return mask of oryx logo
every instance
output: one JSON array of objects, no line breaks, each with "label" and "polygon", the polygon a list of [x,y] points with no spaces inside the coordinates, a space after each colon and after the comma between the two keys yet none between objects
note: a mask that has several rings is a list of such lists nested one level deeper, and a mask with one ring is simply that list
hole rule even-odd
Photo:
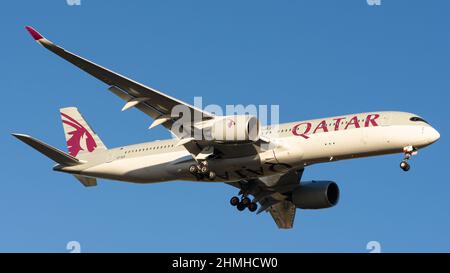
[{"label": "oryx logo", "polygon": [[235,125],[235,121],[234,120],[230,118],[229,120],[228,118],[227,127],[230,128]]},{"label": "oryx logo", "polygon": [[69,116],[61,112],[62,118],[62,122],[67,125],[73,128],[74,130],[66,133],[70,136],[67,141],[68,150],[70,155],[75,156],[82,150],[86,149],[90,152],[94,151],[97,145],[94,139],[88,130],[77,121]]}]

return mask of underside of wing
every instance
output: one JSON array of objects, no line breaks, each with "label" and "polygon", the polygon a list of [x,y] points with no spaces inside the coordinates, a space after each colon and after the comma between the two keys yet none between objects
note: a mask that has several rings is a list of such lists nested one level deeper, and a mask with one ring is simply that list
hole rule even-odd
[{"label": "underside of wing", "polygon": [[250,156],[256,156],[260,148],[252,143],[216,143],[212,141],[193,140],[189,142],[182,145],[192,154],[194,158],[198,159],[215,158],[234,158]]}]

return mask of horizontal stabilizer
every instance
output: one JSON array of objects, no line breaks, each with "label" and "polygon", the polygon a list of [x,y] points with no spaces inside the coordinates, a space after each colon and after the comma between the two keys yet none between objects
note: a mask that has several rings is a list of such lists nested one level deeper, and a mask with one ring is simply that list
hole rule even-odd
[{"label": "horizontal stabilizer", "polygon": [[78,180],[86,187],[88,187],[97,186],[97,182],[96,178],[94,178],[78,175],[74,175],[74,177]]},{"label": "horizontal stabilizer", "polygon": [[59,164],[67,166],[71,166],[80,164],[85,163],[76,158],[60,150],[45,143],[30,136],[22,134],[12,134],[12,135],[33,148]]}]

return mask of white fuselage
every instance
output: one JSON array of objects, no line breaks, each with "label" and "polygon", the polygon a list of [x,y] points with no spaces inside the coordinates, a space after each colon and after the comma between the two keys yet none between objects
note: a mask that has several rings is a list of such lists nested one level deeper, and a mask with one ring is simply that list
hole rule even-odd
[{"label": "white fuselage", "polygon": [[[307,165],[338,160],[395,153],[401,153],[404,147],[411,146],[415,148],[422,148],[436,141],[439,137],[439,133],[424,121],[411,121],[414,114],[402,112],[375,112],[341,116],[312,120],[281,124],[277,126],[269,126],[261,128],[261,137],[270,141],[266,145],[258,146],[254,155],[245,157],[219,158],[208,160],[209,168],[217,173],[216,182],[227,182],[260,177],[287,171],[292,168],[301,168]],[[140,183],[147,183],[177,180],[204,181],[189,173],[189,166],[196,162],[189,152],[182,146],[176,146],[178,139],[156,141],[122,147],[108,150],[94,156],[87,154],[85,158],[89,166],[84,165],[82,171],[78,166],[66,167],[57,170],[89,176],[124,181]]]}]

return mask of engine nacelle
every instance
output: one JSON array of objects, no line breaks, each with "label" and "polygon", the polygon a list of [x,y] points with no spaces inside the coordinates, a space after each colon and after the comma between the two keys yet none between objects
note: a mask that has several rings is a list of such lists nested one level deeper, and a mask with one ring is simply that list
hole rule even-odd
[{"label": "engine nacelle", "polygon": [[213,140],[220,141],[255,141],[259,139],[260,133],[260,127],[259,120],[255,116],[243,115],[237,115],[233,116],[225,116],[218,119],[213,123],[211,127],[207,129],[209,137]]},{"label": "engine nacelle", "polygon": [[292,201],[297,208],[306,209],[318,209],[327,208],[335,206],[338,202],[340,193],[338,185],[332,181],[308,181],[306,182],[301,182],[299,186],[293,190],[292,195]]}]

